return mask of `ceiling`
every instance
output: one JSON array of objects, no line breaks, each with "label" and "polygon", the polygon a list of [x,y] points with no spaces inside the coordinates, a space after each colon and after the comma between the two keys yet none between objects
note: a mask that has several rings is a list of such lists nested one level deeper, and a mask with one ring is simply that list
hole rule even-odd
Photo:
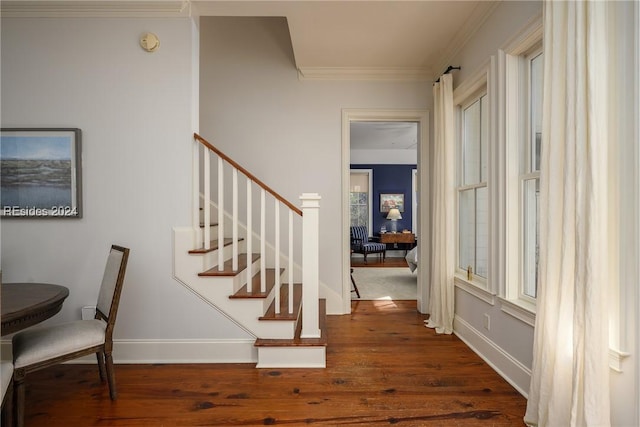
[{"label": "ceiling", "polygon": [[369,1],[365,0],[345,1],[274,1],[270,0],[252,1],[237,1],[193,0],[191,4],[193,14],[204,16],[283,16],[287,18],[297,68],[303,78],[349,78],[390,79],[433,79],[449,65],[447,61],[461,48],[499,3],[495,1],[409,1],[388,0]]},{"label": "ceiling", "polygon": [[[122,17],[207,16],[286,17],[296,64],[300,79],[435,80],[451,64],[449,62],[498,5],[500,1],[424,0],[353,0],[349,1],[327,0],[63,0],[2,0],[0,4],[0,13],[5,17],[21,17],[72,16],[76,17],[111,16]],[[417,124],[392,122],[352,123],[351,149],[416,149]]]},{"label": "ceiling", "polygon": [[350,148],[353,150],[387,150],[391,149],[402,150],[417,150],[418,127],[418,123],[414,122],[351,122],[350,127]]},{"label": "ceiling", "polygon": [[499,1],[368,0],[339,1],[335,0],[307,1],[301,0],[98,0],[2,0],[0,4],[2,17],[91,16],[163,17],[168,16],[270,16],[287,17],[296,64],[301,78],[341,79],[434,80],[448,66],[448,62],[474,33],[494,9]]}]

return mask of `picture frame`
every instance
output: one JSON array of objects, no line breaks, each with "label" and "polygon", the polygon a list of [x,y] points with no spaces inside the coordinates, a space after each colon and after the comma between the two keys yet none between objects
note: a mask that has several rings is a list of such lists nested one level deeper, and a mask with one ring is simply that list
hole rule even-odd
[{"label": "picture frame", "polygon": [[386,213],[392,208],[398,208],[400,212],[404,212],[404,194],[400,193],[380,193],[380,212]]},{"label": "picture frame", "polygon": [[77,128],[1,128],[0,133],[0,216],[7,218],[82,218],[82,179],[81,130]]}]

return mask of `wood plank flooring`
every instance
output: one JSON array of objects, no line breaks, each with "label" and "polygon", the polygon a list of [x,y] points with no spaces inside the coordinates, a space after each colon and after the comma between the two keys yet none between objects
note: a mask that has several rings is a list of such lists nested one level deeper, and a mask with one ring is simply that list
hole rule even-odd
[{"label": "wood plank flooring", "polygon": [[119,399],[111,403],[106,384],[100,384],[96,365],[65,365],[49,368],[27,376],[27,426],[204,426],[289,425],[369,426],[382,425],[445,427],[496,426],[524,426],[522,421],[526,400],[455,336],[439,336],[423,326],[424,316],[416,312],[416,301],[354,301],[352,316],[328,316],[327,323],[329,340],[326,369],[256,369],[250,364],[136,365],[115,365]]}]

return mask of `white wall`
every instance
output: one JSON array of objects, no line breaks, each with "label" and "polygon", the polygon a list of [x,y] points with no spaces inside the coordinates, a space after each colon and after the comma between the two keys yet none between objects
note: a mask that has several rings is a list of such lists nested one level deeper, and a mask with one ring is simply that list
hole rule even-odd
[{"label": "white wall", "polygon": [[[207,339],[242,339],[247,335],[172,279],[171,227],[190,224],[191,167],[193,99],[193,73],[198,70],[192,58],[193,22],[186,18],[156,19],[127,18],[15,19],[4,18],[2,22],[2,127],[79,127],[83,133],[83,184],[84,218],[77,220],[2,219],[2,273],[4,282],[27,281],[60,283],[69,287],[70,294],[61,312],[52,321],[79,319],[81,306],[95,304],[109,246],[114,243],[132,248],[115,333],[116,340],[152,344],[148,359],[163,359],[164,340]],[[151,30],[159,36],[162,47],[153,55],[144,51],[137,45],[140,33]]]},{"label": "white wall", "polygon": [[431,103],[431,84],[426,82],[302,81],[298,80],[286,21],[282,18],[256,18],[208,17],[201,19],[201,107],[200,124],[201,134],[283,196],[297,204],[299,195],[304,192],[318,192],[322,198],[320,205],[320,280],[337,292],[342,293],[341,252],[342,247],[341,224],[341,113],[343,108],[390,109],[426,109]]}]

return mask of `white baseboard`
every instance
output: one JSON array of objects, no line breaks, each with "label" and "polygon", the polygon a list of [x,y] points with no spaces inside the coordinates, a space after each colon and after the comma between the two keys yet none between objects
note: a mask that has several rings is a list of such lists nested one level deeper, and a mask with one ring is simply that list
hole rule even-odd
[{"label": "white baseboard", "polygon": [[527,399],[531,376],[531,370],[525,366],[492,341],[482,334],[470,324],[460,317],[455,316],[454,321],[454,332],[457,336],[521,394]]},{"label": "white baseboard", "polygon": [[[115,340],[113,356],[115,364],[135,364],[158,363],[162,364],[189,363],[257,363],[257,350],[254,346],[254,339],[197,340]],[[11,349],[11,342],[3,339],[0,343],[0,353],[2,360],[11,360],[12,356]],[[96,356],[87,356],[73,361],[73,363],[97,363]]]}]

